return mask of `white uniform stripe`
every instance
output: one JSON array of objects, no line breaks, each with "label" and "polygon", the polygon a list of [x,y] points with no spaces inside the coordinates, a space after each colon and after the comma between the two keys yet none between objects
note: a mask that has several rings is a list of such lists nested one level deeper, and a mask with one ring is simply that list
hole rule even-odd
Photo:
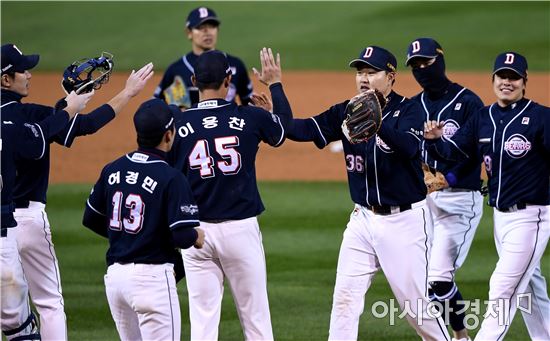
[{"label": "white uniform stripe", "polygon": [[40,132],[42,139],[42,152],[40,156],[36,159],[40,159],[44,156],[45,152],[45,149],[46,143],[42,129],[39,124],[35,124],[38,128],[40,131]]},{"label": "white uniform stripe", "polygon": [[313,121],[320,135],[324,142],[325,147],[328,144],[326,139],[321,131],[321,130],[319,126],[314,117],[311,117],[311,118]]},{"label": "white uniform stripe", "polygon": [[100,215],[105,216],[107,216],[96,209],[90,204],[89,199],[87,201],[88,208],[89,207],[95,212]]},{"label": "white uniform stripe", "polygon": [[0,106],[0,108],[2,108],[8,105],[15,103],[17,103],[17,101],[12,101],[7,103],[6,103]]},{"label": "white uniform stripe", "polygon": [[201,110],[215,109],[220,108],[230,105],[234,103],[225,103],[227,104],[213,106],[198,108],[190,108],[185,110],[186,112],[190,111]]},{"label": "white uniform stripe", "polygon": [[286,133],[285,135],[285,131],[284,127],[281,122],[279,116],[275,115],[277,118],[278,123],[281,128],[281,135],[279,140],[275,146],[276,147],[280,146],[284,140]]},{"label": "white uniform stripe", "polygon": [[183,55],[182,60],[185,65],[189,70],[190,71],[194,74],[194,69],[188,61],[185,55],[184,57]]},{"label": "white uniform stripe", "polygon": [[[533,101],[529,101],[525,106],[515,117],[511,119],[505,127],[502,134],[502,138],[500,150],[500,157],[499,170],[498,185],[496,202],[495,204],[497,208],[501,208],[500,207],[499,203],[501,190],[502,176],[502,170],[503,156],[504,144],[506,135],[506,131],[510,124],[523,113],[530,104]],[[491,110],[490,114],[492,118],[492,115]],[[490,111],[491,109],[492,107],[491,105]]]},{"label": "white uniform stripe", "polygon": [[421,139],[415,134],[409,131],[405,132],[409,134],[410,134],[414,137],[419,141],[421,141]]},{"label": "white uniform stripe", "polygon": [[79,114],[80,113],[76,113],[72,121],[69,131],[68,131],[64,141],[64,146],[67,146],[67,143],[72,130],[74,126],[76,121]]},{"label": "white uniform stripe", "polygon": [[186,223],[199,223],[199,220],[197,219],[193,219],[189,220],[180,220],[173,223],[168,226],[171,228],[179,224]]},{"label": "white uniform stripe", "polygon": [[453,144],[454,147],[458,150],[467,158],[469,158],[469,154],[468,154],[461,149],[459,147],[452,139],[448,139],[444,136],[442,136],[442,140],[445,141],[449,142],[449,143]]},{"label": "white uniform stripe", "polygon": [[135,163],[145,164],[160,163],[164,163],[169,164],[166,161],[162,160],[158,160],[144,161],[140,161],[132,159],[127,153],[126,156],[130,161],[131,161]]}]

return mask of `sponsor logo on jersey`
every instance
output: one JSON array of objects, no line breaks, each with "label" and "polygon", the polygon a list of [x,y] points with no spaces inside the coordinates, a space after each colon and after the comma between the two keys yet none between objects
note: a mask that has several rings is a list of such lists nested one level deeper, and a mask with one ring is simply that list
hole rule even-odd
[{"label": "sponsor logo on jersey", "polygon": [[460,125],[455,121],[451,119],[450,120],[446,120],[443,129],[443,136],[448,139],[450,139],[456,132],[460,127]]},{"label": "sponsor logo on jersey", "polygon": [[392,117],[398,117],[400,113],[400,110],[396,110],[393,114]]},{"label": "sponsor logo on jersey", "polygon": [[376,136],[376,144],[379,148],[381,150],[386,153],[393,153],[393,151],[377,134]]},{"label": "sponsor logo on jersey", "polygon": [[523,135],[519,134],[514,134],[508,138],[508,139],[504,144],[504,149],[510,157],[515,158],[520,158],[525,156],[532,147],[531,142],[526,139]]},{"label": "sponsor logo on jersey", "polygon": [[522,123],[524,125],[528,125],[529,123],[530,118],[528,117],[523,117],[522,120],[521,124]]},{"label": "sponsor logo on jersey", "polygon": [[217,100],[208,100],[210,101],[205,101],[198,103],[198,108],[203,108],[216,107],[218,104]]},{"label": "sponsor logo on jersey", "polygon": [[134,153],[131,158],[133,161],[142,162],[146,162],[149,158],[149,156],[145,154],[139,153]]},{"label": "sponsor logo on jersey", "polygon": [[198,206],[196,205],[184,205],[186,206],[181,206],[180,208],[183,213],[186,213],[192,215],[196,214],[198,211]]},{"label": "sponsor logo on jersey", "polygon": [[455,107],[454,108],[455,111],[457,111],[461,109],[461,107],[462,103],[456,103]]},{"label": "sponsor logo on jersey", "polygon": [[32,132],[35,137],[39,137],[39,133],[36,128],[33,124],[25,123],[24,122],[24,126],[30,129],[31,129]]}]

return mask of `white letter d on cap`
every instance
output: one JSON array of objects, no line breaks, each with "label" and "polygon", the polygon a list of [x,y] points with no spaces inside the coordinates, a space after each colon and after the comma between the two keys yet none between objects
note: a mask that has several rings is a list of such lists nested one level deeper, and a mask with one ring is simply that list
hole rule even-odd
[{"label": "white letter d on cap", "polygon": [[364,53],[363,58],[368,58],[372,55],[373,49],[372,47],[367,47],[365,51],[365,55]]},{"label": "white letter d on cap", "polygon": [[415,53],[419,51],[420,49],[420,45],[419,41],[414,41],[412,44],[412,52]]},{"label": "white letter d on cap", "polygon": [[505,59],[504,64],[513,64],[514,60],[514,54],[508,53],[506,55],[506,61]]}]

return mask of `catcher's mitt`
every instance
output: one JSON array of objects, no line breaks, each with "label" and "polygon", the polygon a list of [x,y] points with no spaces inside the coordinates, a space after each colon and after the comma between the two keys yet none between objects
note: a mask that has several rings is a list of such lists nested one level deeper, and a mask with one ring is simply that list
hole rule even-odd
[{"label": "catcher's mitt", "polygon": [[90,92],[95,89],[96,90],[109,81],[109,77],[113,70],[113,55],[104,51],[100,57],[88,59],[82,59],[74,62],[64,70],[62,82],[62,87],[67,94],[74,91],[78,94]]},{"label": "catcher's mitt", "polygon": [[342,125],[342,131],[350,143],[355,144],[366,141],[373,137],[378,131],[382,123],[382,111],[386,104],[386,100],[379,90],[368,90],[352,98],[346,107],[345,111],[346,117]]},{"label": "catcher's mitt", "polygon": [[424,173],[424,180],[428,193],[429,194],[435,191],[450,187],[444,175],[433,168],[430,167],[424,163],[422,163],[422,169]]}]

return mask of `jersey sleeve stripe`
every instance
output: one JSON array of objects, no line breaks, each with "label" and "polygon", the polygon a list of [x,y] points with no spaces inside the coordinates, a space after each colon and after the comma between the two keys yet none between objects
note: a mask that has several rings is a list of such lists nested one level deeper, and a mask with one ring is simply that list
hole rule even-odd
[{"label": "jersey sleeve stripe", "polygon": [[89,199],[87,201],[88,208],[89,207],[95,212],[100,215],[105,216],[106,216],[106,215],[100,212],[96,209],[90,204]]},{"label": "jersey sleeve stripe", "polygon": [[195,223],[199,223],[201,222],[197,219],[192,219],[188,220],[180,220],[173,223],[168,226],[171,228],[172,228],[177,225],[182,224]]},{"label": "jersey sleeve stripe", "polygon": [[64,142],[64,146],[67,146],[67,143],[72,131],[76,121],[79,114],[80,113],[76,113],[76,114],[73,119],[70,127],[65,138]]},{"label": "jersey sleeve stripe", "polygon": [[442,140],[446,142],[449,142],[459,151],[467,158],[469,159],[469,155],[466,153],[461,149],[458,146],[452,139],[449,139],[444,136],[442,136]]},{"label": "jersey sleeve stripe", "polygon": [[318,124],[315,119],[316,118],[311,117],[311,118],[313,121],[320,135],[323,140],[325,147],[328,144],[326,139],[322,133],[320,128]]},{"label": "jersey sleeve stripe", "polygon": [[284,140],[285,136],[285,131],[284,127],[281,122],[279,116],[275,115],[277,118],[278,123],[281,128],[282,132],[281,131],[281,136],[279,140],[275,146],[276,147],[280,146]]},{"label": "jersey sleeve stripe", "polygon": [[42,129],[39,124],[35,124],[38,128],[40,131],[40,132],[42,139],[42,152],[40,156],[36,159],[41,159],[44,155],[46,148],[45,149],[46,143]]},{"label": "jersey sleeve stripe", "polygon": [[408,133],[415,137],[418,141],[421,141],[419,137],[413,133],[409,131],[405,132]]}]

